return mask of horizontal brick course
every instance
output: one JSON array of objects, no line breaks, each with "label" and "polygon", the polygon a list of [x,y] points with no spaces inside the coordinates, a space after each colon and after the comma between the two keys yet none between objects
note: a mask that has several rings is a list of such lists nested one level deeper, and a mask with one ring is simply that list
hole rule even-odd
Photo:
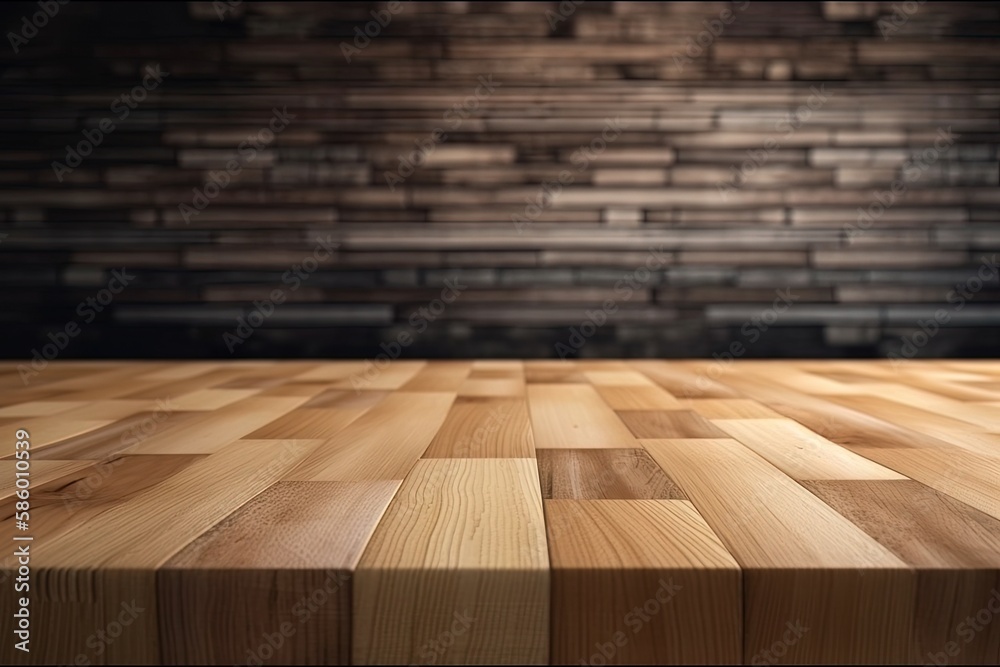
[{"label": "horizontal brick course", "polygon": [[[13,306],[5,311],[4,356],[23,357],[72,317],[77,304],[107,284],[112,270],[126,267],[138,277],[67,350],[66,355],[229,355],[221,336],[275,288],[288,297],[236,354],[250,356],[371,356],[408,326],[411,313],[439,297],[446,280],[466,286],[407,351],[414,356],[548,356],[591,311],[611,299],[618,308],[580,351],[580,356],[707,355],[727,347],[745,320],[772,304],[776,290],[792,289],[799,298],[748,355],[880,355],[1000,249],[1000,105],[998,3],[925,2],[886,38],[879,23],[895,10],[877,2],[733,3],[581,3],[563,17],[558,3],[406,3],[365,47],[353,42],[380,3],[239,3],[220,16],[210,1],[182,5],[71,3],[18,53],[2,52],[4,109],[0,119],[0,283]],[[992,277],[925,351],[1000,355],[998,282]],[[122,119],[111,105],[157,63],[169,75]],[[69,173],[55,173],[52,161],[64,162],[107,117],[116,125]],[[265,128],[277,109],[292,119],[249,158],[239,145]],[[336,246],[293,291],[285,275],[311,261],[318,237]],[[705,27],[729,9],[734,18],[709,39]],[[932,151],[948,127],[955,141]]]}]

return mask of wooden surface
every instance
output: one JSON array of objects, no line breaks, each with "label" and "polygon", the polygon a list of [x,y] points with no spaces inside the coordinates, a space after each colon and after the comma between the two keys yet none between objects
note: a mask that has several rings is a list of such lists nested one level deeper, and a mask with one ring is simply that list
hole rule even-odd
[{"label": "wooden surface", "polygon": [[[0,364],[0,424],[4,431],[0,486],[5,535],[30,538],[31,654],[12,648],[17,563],[11,546],[0,559],[4,591],[0,596],[0,661],[6,664],[619,664],[1000,663],[1000,361],[881,362],[451,361],[398,360],[374,372],[363,362],[54,362],[26,388],[12,363]],[[15,431],[31,433],[31,505],[28,531],[15,526]]]}]

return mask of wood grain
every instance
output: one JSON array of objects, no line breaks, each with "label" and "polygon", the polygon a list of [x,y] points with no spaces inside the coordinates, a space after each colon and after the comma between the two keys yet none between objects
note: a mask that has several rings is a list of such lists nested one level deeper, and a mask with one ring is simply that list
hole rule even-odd
[{"label": "wood grain", "polygon": [[917,572],[913,662],[925,662],[953,641],[961,647],[961,661],[974,664],[1000,664],[1000,626],[966,621],[976,617],[994,596],[1000,585],[1000,521],[915,481],[813,481],[804,483],[807,488],[914,568]]},{"label": "wood grain", "polygon": [[674,410],[682,407],[679,401],[663,389],[657,386],[626,386],[604,385],[595,387],[606,403],[615,411],[628,410]]},{"label": "wood grain", "polygon": [[[734,440],[694,440],[643,440],[642,444],[667,473],[681,485],[692,502],[743,568],[746,619],[743,655],[753,657],[767,650],[784,635],[786,623],[803,623],[811,632],[786,650],[789,662],[815,662],[822,656],[832,662],[903,661],[911,652],[909,629],[914,619],[912,572],[899,558],[770,464]],[[834,637],[852,637],[850,642],[833,641]]]},{"label": "wood grain", "polygon": [[[537,469],[532,459],[423,459],[413,468],[377,529],[359,565],[355,581],[353,659],[356,664],[412,664],[418,661],[444,664],[547,663],[549,654],[549,566]],[[443,635],[452,641],[434,641]]]},{"label": "wood grain", "polygon": [[683,490],[667,476],[643,449],[543,449],[537,451],[537,460],[543,497],[547,499],[686,499]]},{"label": "wood grain", "polygon": [[815,479],[905,479],[902,475],[838,446],[790,419],[724,419],[710,422],[767,460],[795,480]]},{"label": "wood grain", "polygon": [[549,535],[552,570],[552,664],[678,664],[739,663],[742,653],[741,571],[737,563],[689,502],[676,500],[546,500],[545,508],[548,524],[565,528]]},{"label": "wood grain", "polygon": [[613,447],[634,448],[636,444],[635,438],[614,412],[601,399],[599,394],[590,385],[562,384],[528,384],[528,397],[536,448],[606,448]]},{"label": "wood grain", "polygon": [[416,461],[424,452],[443,422],[454,399],[454,394],[434,392],[397,392],[384,399],[319,448],[285,479],[304,481],[355,481],[402,480]]},{"label": "wood grain", "polygon": [[[31,613],[36,642],[30,655],[0,644],[3,664],[481,664],[693,664],[1000,663],[1000,561],[1000,451],[994,411],[1000,403],[1000,363],[986,361],[886,362],[852,361],[588,361],[396,361],[380,369],[364,362],[53,362],[37,386],[22,387],[13,363],[0,361],[1,426],[31,432]],[[11,437],[0,466],[0,522],[9,536],[23,533],[17,526],[14,445]],[[12,637],[15,596],[0,596],[0,632]],[[11,549],[0,557],[0,585],[11,586],[19,564]],[[120,637],[100,645],[91,637],[126,618]],[[668,601],[664,582],[680,585]]]},{"label": "wood grain", "polygon": [[[32,560],[39,592],[35,602],[39,615],[61,631],[39,646],[39,659],[55,663],[60,656],[77,655],[91,634],[115,621],[126,608],[132,609],[130,631],[100,649],[106,661],[145,664],[159,662],[161,650],[157,616],[156,570],[174,554],[248,500],[279,480],[282,474],[321,441],[259,441],[236,441],[135,497],[116,505],[49,542]],[[183,512],[164,512],[164,505],[171,506],[183,498]]]},{"label": "wood grain", "polygon": [[[350,664],[351,606],[352,577],[364,548],[398,486],[396,481],[374,482],[278,482],[197,539],[160,567],[157,579],[164,661],[174,664],[241,664],[275,631],[282,639],[271,659],[286,664]],[[230,621],[233,608],[247,610],[237,625]]]},{"label": "wood grain", "polygon": [[533,458],[535,452],[527,405],[525,399],[494,397],[471,397],[459,396],[452,406],[444,422],[423,455],[428,458]]},{"label": "wood grain", "polygon": [[695,412],[687,410],[662,410],[660,411],[618,411],[617,414],[636,437],[644,439],[724,438],[727,434]]}]

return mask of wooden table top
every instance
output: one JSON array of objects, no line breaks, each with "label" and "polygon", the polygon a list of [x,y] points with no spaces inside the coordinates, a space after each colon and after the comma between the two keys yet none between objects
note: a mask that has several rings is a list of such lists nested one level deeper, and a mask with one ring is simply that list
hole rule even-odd
[{"label": "wooden table top", "polygon": [[[4,432],[0,478],[7,538],[26,537],[3,551],[2,663],[260,664],[677,663],[1000,663],[1000,361],[449,361],[398,360],[377,366],[365,361],[55,362],[23,383],[16,362],[0,363],[0,424]],[[19,528],[16,445],[21,428],[30,444],[30,514],[27,529]],[[30,596],[30,654],[15,649],[19,596]],[[20,573],[15,548],[27,545],[30,553],[29,592],[14,593]]]}]

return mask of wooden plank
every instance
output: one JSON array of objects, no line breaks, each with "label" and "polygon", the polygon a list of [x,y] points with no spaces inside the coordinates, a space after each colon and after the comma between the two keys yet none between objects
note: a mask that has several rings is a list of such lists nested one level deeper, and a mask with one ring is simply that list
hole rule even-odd
[{"label": "wooden plank", "polygon": [[[352,392],[343,392],[337,401],[325,404],[320,407],[298,407],[247,435],[251,439],[297,439],[326,439],[330,438],[364,414],[381,400],[382,395],[372,392],[363,392],[359,395]],[[311,396],[306,404],[314,403],[316,396]]]},{"label": "wooden plank", "polygon": [[412,393],[394,392],[325,443],[284,478],[290,481],[357,481],[402,480],[424,452],[443,423],[454,399],[454,395],[447,393],[417,392]]},{"label": "wooden plank", "polygon": [[87,404],[82,401],[35,400],[7,405],[0,409],[0,418],[10,418],[14,417],[21,418],[50,416],[82,407]]},{"label": "wooden plank", "polygon": [[1000,438],[987,434],[985,427],[924,410],[897,402],[870,396],[838,396],[830,398],[831,402],[860,411],[890,423],[912,429],[961,448],[987,456],[1000,456]]},{"label": "wooden plank", "polygon": [[[804,482],[809,490],[917,570],[917,592],[914,622],[914,651],[909,663],[938,662],[937,655],[945,650],[946,657],[954,658],[952,646],[960,649],[960,661],[966,664],[1000,664],[1000,626],[975,620],[991,602],[1000,588],[1000,521],[914,481],[824,481]],[[993,605],[1000,610],[1000,598]]]},{"label": "wooden plank", "polygon": [[440,392],[457,392],[472,371],[472,362],[439,362],[423,368],[414,377],[401,387],[401,390],[409,392],[421,391]]},{"label": "wooden plank", "polygon": [[[988,431],[1000,431],[1000,415],[994,410],[988,408],[984,409],[974,403],[950,398],[937,393],[895,383],[867,383],[857,387],[867,395],[879,398],[879,405],[885,407],[881,400],[891,401],[912,408],[919,408],[920,412],[926,412],[946,418],[936,423],[950,426],[955,419]],[[954,425],[956,430],[970,430],[968,426]],[[928,419],[928,415],[918,413],[918,417],[924,420]],[[906,414],[912,412],[907,409]]]},{"label": "wooden plank", "polygon": [[[47,418],[36,418],[29,420],[23,420],[16,428],[26,430],[30,435],[31,447],[34,452],[53,444],[94,431],[113,423],[116,420],[106,419],[79,420],[67,420]],[[12,457],[15,452],[14,438],[5,439],[0,455],[4,458]]]},{"label": "wooden plank", "polygon": [[142,374],[137,378],[150,380],[169,381],[183,379],[205,374],[222,368],[224,365],[216,362],[185,362],[175,362],[168,366]]},{"label": "wooden plank", "polygon": [[896,556],[787,476],[735,440],[642,440],[642,444],[669,476],[678,481],[699,512],[743,569],[745,626],[744,657],[751,659],[768,651],[786,632],[786,623],[800,623],[810,630],[788,648],[784,660],[794,663],[827,661],[834,662],[903,662],[911,655],[910,628],[913,622],[914,583],[911,570]]},{"label": "wooden plank", "polygon": [[424,458],[533,458],[535,453],[532,433],[528,415],[527,402],[523,399],[499,398],[492,397],[478,398],[458,396],[451,408],[445,420],[424,454]]},{"label": "wooden plank", "polygon": [[405,480],[375,532],[358,567],[355,578],[352,653],[353,664],[411,664],[424,661],[440,664],[548,663],[549,656],[549,564],[537,468],[531,459],[422,459]]},{"label": "wooden plank", "polygon": [[[355,374],[361,375],[371,366],[364,361],[335,361],[318,365],[295,376],[296,381],[307,382],[328,382],[348,379]],[[348,386],[340,388],[351,389],[355,388]],[[373,389],[371,386],[366,389]]]},{"label": "wooden plank", "polygon": [[[246,441],[237,441],[132,499],[107,510],[51,541],[31,559],[38,593],[32,604],[39,617],[61,630],[39,646],[38,660],[55,663],[61,656],[78,655],[96,628],[105,628],[124,611],[128,611],[130,626],[115,642],[102,646],[103,661],[144,665],[159,661],[160,647],[158,628],[155,570],[192,540],[276,481],[320,441]],[[5,618],[0,625],[9,633],[9,623]],[[164,512],[164,506],[176,508],[174,512]]]},{"label": "wooden plank", "polygon": [[536,448],[607,448],[612,447],[635,448],[637,442],[628,429],[591,386],[571,384],[529,384],[528,389],[528,401]]},{"label": "wooden plank", "polygon": [[256,389],[233,389],[205,388],[171,398],[170,403],[173,409],[183,411],[212,411],[230,405],[258,393]]},{"label": "wooden plank", "polygon": [[526,382],[530,384],[577,383],[589,384],[587,378],[574,362],[565,361],[559,362],[533,360],[524,362],[524,373]]},{"label": "wooden plank", "polygon": [[589,382],[595,386],[628,387],[655,387],[654,383],[649,380],[645,375],[633,370],[591,370],[582,372]]},{"label": "wooden plank", "polygon": [[541,449],[536,453],[543,499],[583,500],[588,499],[687,499],[682,489],[651,459],[644,449]]},{"label": "wooden plank", "polygon": [[681,403],[667,392],[658,386],[596,386],[597,391],[612,410],[672,410],[682,408]]},{"label": "wooden plank", "polygon": [[163,434],[195,419],[199,413],[191,412],[169,412],[165,410],[142,412],[44,447],[32,453],[33,459],[77,459],[104,460],[118,455],[155,434]]},{"label": "wooden plank", "polygon": [[306,402],[308,397],[252,397],[192,419],[162,433],[156,433],[128,449],[131,454],[209,454],[275,420]]},{"label": "wooden plank", "polygon": [[740,442],[795,480],[836,479],[842,480],[861,479],[906,479],[903,475],[875,463],[829,441],[791,419],[733,419],[715,420],[711,422],[732,438]]},{"label": "wooden plank", "polygon": [[685,410],[662,410],[660,411],[618,411],[617,413],[636,438],[645,439],[725,438],[727,434],[693,411]]},{"label": "wooden plank", "polygon": [[[269,659],[284,664],[350,664],[351,606],[352,578],[362,552],[400,483],[393,481],[349,483],[331,482],[278,482],[198,538],[161,567],[157,576],[160,628],[165,664],[242,664],[276,631],[282,639]],[[233,609],[247,610],[238,623],[232,623]]]},{"label": "wooden plank", "polygon": [[[205,457],[197,455],[115,456],[105,461],[35,461],[32,465],[32,478],[30,535],[40,543],[46,543],[86,522],[101,513],[123,503],[176,474]],[[14,495],[4,494],[6,503],[3,507],[7,519],[0,523],[14,535]],[[73,464],[68,470],[66,464]]]},{"label": "wooden plank", "polygon": [[690,503],[678,500],[546,500],[545,509],[549,524],[566,528],[549,536],[552,570],[552,664],[724,664],[742,661],[742,595],[740,567]]},{"label": "wooden plank", "polygon": [[466,397],[520,397],[525,395],[525,383],[523,378],[519,376],[514,377],[474,378],[468,378],[463,381],[457,392],[459,396]]},{"label": "wooden plank", "polygon": [[[42,487],[53,480],[59,480],[92,465],[92,461],[58,460],[38,460],[22,466],[22,470],[26,468],[31,487]],[[13,496],[17,489],[17,460],[0,460],[0,500]]]},{"label": "wooden plank", "polygon": [[679,408],[692,410],[699,414],[707,419],[758,419],[781,418],[780,414],[757,401],[750,399],[687,399],[679,401]]},{"label": "wooden plank", "polygon": [[984,456],[954,447],[943,446],[939,448],[913,448],[903,449],[864,447],[851,448],[857,453],[967,504],[995,518],[1000,519],[1000,458]]},{"label": "wooden plank", "polygon": [[708,372],[698,372],[657,361],[634,361],[629,364],[641,372],[678,399],[705,398],[742,398],[738,393],[715,380],[715,375]]},{"label": "wooden plank", "polygon": [[[331,383],[334,388],[358,390],[394,390],[399,389],[414,378],[425,366],[427,362],[419,361],[396,360],[385,364],[372,362],[366,363],[359,369]],[[317,379],[312,375],[306,374],[298,377],[299,380],[306,379]]]}]

